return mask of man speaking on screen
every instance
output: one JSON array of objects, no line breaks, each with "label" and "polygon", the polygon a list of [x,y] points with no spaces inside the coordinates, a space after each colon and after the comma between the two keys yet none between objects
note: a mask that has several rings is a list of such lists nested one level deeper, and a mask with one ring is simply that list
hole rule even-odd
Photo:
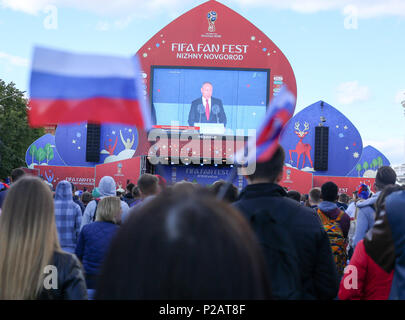
[{"label": "man speaking on screen", "polygon": [[222,100],[212,97],[213,85],[209,82],[203,82],[201,89],[202,97],[197,99],[192,102],[189,114],[188,121],[189,125],[193,126],[197,123],[215,123],[222,124],[226,127],[227,118],[223,107]]}]

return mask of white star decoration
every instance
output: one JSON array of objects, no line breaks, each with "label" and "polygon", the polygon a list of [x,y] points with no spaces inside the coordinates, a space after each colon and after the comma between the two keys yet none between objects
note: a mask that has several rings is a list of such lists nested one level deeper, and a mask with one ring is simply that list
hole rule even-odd
[{"label": "white star decoration", "polygon": [[115,131],[112,131],[112,134],[115,135]]},{"label": "white star decoration", "polygon": [[349,128],[346,126],[344,126],[344,129],[347,130]]},{"label": "white star decoration", "polygon": [[344,148],[347,150],[350,148],[347,146]]},{"label": "white star decoration", "polygon": [[72,140],[72,143],[75,144],[76,142],[76,140]]},{"label": "white star decoration", "polygon": [[353,155],[354,158],[358,158],[359,157],[359,153],[357,152],[356,151]]}]

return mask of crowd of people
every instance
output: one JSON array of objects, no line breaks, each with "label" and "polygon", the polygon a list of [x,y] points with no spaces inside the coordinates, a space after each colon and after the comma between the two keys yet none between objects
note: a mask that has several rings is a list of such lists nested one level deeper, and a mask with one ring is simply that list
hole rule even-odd
[{"label": "crowd of people", "polygon": [[246,176],[248,184],[240,193],[236,186],[220,180],[208,187],[185,181],[169,186],[161,176],[145,173],[135,183],[128,183],[125,190],[117,186],[112,176],[104,176],[92,191],[79,190],[68,181],[60,181],[54,189],[41,179],[27,174],[20,168],[11,171],[11,185],[0,192],[0,299],[71,299],[75,300],[98,299],[197,299],[212,300],[255,299],[334,300],[405,299],[405,187],[396,184],[396,174],[390,166],[384,166],[378,169],[372,193],[368,185],[361,184],[351,197],[339,193],[339,187],[331,181],[304,194],[284,188],[279,184],[282,178],[285,154],[279,146],[271,160],[257,164],[254,174]]}]

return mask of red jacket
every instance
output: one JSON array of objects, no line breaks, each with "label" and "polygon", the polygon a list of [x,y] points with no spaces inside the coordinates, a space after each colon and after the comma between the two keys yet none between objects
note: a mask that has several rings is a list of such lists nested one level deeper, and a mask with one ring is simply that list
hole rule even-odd
[{"label": "red jacket", "polygon": [[338,296],[340,300],[387,300],[389,296],[394,272],[388,273],[375,263],[366,252],[363,240],[361,240],[357,245],[349,265],[357,269],[357,289],[349,287],[354,285],[353,280],[355,276],[355,272],[349,268],[345,270],[345,274],[341,281]]}]

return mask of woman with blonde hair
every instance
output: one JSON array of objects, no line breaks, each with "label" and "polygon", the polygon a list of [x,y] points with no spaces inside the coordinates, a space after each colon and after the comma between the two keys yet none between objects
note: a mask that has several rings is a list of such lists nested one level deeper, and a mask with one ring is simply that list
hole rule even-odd
[{"label": "woman with blonde hair", "polygon": [[43,181],[36,177],[26,176],[17,181],[10,189],[3,205],[0,220],[0,300],[9,299],[17,300],[24,299],[70,299],[74,300],[87,299],[86,285],[80,263],[74,255],[62,251],[59,244],[54,215],[54,204],[51,191]]},{"label": "woman with blonde hair", "polygon": [[85,225],[81,231],[76,249],[76,256],[82,261],[85,271],[87,285],[88,289],[95,289],[100,267],[104,259],[105,253],[121,221],[121,202],[119,198],[114,196],[110,196],[102,199],[98,202],[96,210],[96,221],[92,223]]}]

